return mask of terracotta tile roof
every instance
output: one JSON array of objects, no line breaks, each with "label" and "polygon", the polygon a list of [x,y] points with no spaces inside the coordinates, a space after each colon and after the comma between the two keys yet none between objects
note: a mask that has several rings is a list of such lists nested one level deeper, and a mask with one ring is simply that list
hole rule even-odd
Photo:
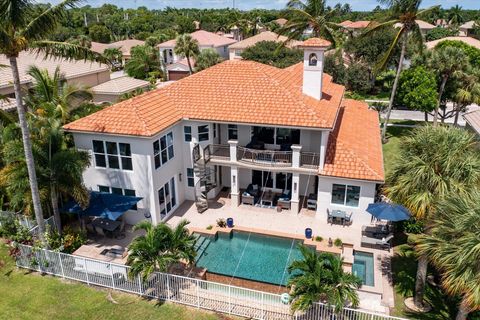
[{"label": "terracotta tile roof", "polygon": [[473,29],[475,24],[475,22],[476,21],[473,20],[469,21],[459,26],[460,29]]},{"label": "terracotta tile roof", "polygon": [[[232,39],[203,30],[198,30],[190,34],[193,38],[197,40],[199,44],[199,46],[218,47],[229,45],[234,43],[237,41]],[[157,47],[164,48],[168,48],[175,47],[176,43],[176,39],[174,39],[158,44]]]},{"label": "terracotta tile roof", "polygon": [[121,50],[122,52],[123,57],[130,57],[131,55],[130,51],[134,46],[143,45],[145,44],[145,41],[138,40],[134,39],[129,39],[125,40],[119,41],[113,43],[107,44],[102,43],[94,42],[91,43],[91,50],[102,54],[106,48],[117,48]]},{"label": "terracotta tile roof", "polygon": [[[42,69],[47,69],[52,76],[57,66],[60,66],[60,71],[64,74],[66,79],[68,80],[85,75],[108,71],[110,67],[97,63],[80,60],[76,61],[70,61],[58,58],[53,58],[45,59],[43,55],[24,51],[20,53],[17,62],[20,75],[20,81],[25,84],[32,82],[32,78],[26,74],[30,66],[34,65]],[[0,88],[9,87],[13,87],[13,78],[11,69],[9,68],[0,68]],[[0,54],[0,64],[9,66],[11,64],[4,54]]]},{"label": "terracotta tile roof", "polygon": [[338,24],[345,27],[351,24],[353,22],[349,20],[346,20]]},{"label": "terracotta tile roof", "polygon": [[464,118],[469,125],[480,135],[480,110],[475,110],[477,111],[472,111],[463,115]]},{"label": "terracotta tile roof", "polygon": [[375,110],[369,110],[368,105],[364,102],[346,99],[340,111],[334,130],[329,138],[324,168],[320,171],[320,175],[375,181],[384,181],[384,175],[382,146],[380,138],[380,130],[378,114]]},{"label": "terracotta tile roof", "polygon": [[346,28],[353,29],[362,29],[367,28],[371,21],[365,20],[367,21],[355,21],[353,22],[348,20],[343,22],[339,24]]},{"label": "terracotta tile roof", "polygon": [[327,40],[319,38],[310,38],[306,40],[301,44],[301,47],[329,47],[331,44],[331,42]]},{"label": "terracotta tile roof", "polygon": [[415,21],[421,30],[422,29],[428,30],[436,28],[436,26],[429,23],[425,21],[416,19]]},{"label": "terracotta tile roof", "polygon": [[[183,58],[173,63],[166,66],[166,69],[170,71],[171,70],[177,70],[180,68],[188,71],[188,63],[186,58]],[[194,68],[196,64],[196,60],[194,58],[190,58],[191,67]]]},{"label": "terracotta tile roof", "polygon": [[96,94],[121,94],[133,91],[135,89],[148,87],[150,83],[148,81],[137,79],[131,77],[125,76],[115,78],[100,84],[91,88],[92,91]]},{"label": "terracotta tile roof", "polygon": [[[239,42],[233,44],[229,46],[229,49],[245,49],[249,47],[253,46],[259,42],[264,41],[286,42],[289,38],[282,36],[270,31],[266,31],[260,33],[256,35],[245,39]],[[293,40],[286,43],[286,46],[291,48],[293,47],[297,47],[302,44],[302,41]]]},{"label": "terracotta tile roof", "polygon": [[428,50],[433,48],[439,43],[446,40],[455,41],[460,41],[465,43],[478,49],[480,49],[480,40],[471,37],[463,36],[453,36],[451,37],[447,37],[440,39],[432,41],[426,42],[425,44]]},{"label": "terracotta tile roof", "polygon": [[237,61],[229,60],[185,78],[163,88],[154,90],[115,105],[66,125],[65,129],[73,131],[86,131],[130,135],[151,136],[184,118],[201,120],[301,127],[332,128],[343,98],[344,87],[333,83],[329,75],[324,75],[322,100],[318,101],[302,93],[303,67],[302,62],[286,69],[280,69],[251,61]]},{"label": "terracotta tile roof", "polygon": [[288,21],[287,19],[283,18],[279,18],[275,20],[272,21],[278,24],[280,26],[284,26]]}]

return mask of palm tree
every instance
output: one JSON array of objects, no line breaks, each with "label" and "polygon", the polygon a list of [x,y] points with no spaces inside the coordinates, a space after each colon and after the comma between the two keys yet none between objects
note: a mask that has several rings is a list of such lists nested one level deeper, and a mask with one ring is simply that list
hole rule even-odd
[{"label": "palm tree", "polygon": [[130,266],[129,276],[134,277],[141,274],[144,282],[154,272],[165,272],[172,264],[184,261],[191,265],[194,262],[196,254],[195,248],[196,238],[190,234],[186,226],[190,223],[185,220],[181,220],[175,228],[172,228],[165,223],[161,223],[155,226],[148,221],[142,221],[135,226],[133,230],[145,230],[145,235],[136,237],[129,246],[129,253],[126,264]]},{"label": "palm tree", "polygon": [[222,57],[220,56],[218,52],[212,49],[205,49],[197,56],[195,70],[197,72],[206,69],[223,61]]},{"label": "palm tree", "polygon": [[67,40],[70,43],[78,45],[83,47],[90,48],[91,48],[91,38],[86,35],[79,35],[75,37],[73,37]]},{"label": "palm tree", "polygon": [[415,21],[439,6],[437,6],[422,10],[419,9],[422,0],[379,0],[379,3],[386,4],[390,7],[390,16],[388,21],[379,24],[375,23],[364,33],[364,36],[369,36],[375,31],[380,29],[389,28],[395,25],[399,25],[398,31],[394,39],[384,55],[377,65],[377,70],[384,69],[387,65],[395,49],[400,42],[401,45],[401,51],[395,78],[393,85],[386,116],[382,128],[382,140],[386,143],[386,131],[390,117],[397,89],[400,76],[402,70],[408,42],[408,38],[411,34],[419,41],[423,41],[419,27]]},{"label": "palm tree", "polygon": [[121,62],[122,60],[122,55],[123,57],[122,51],[118,48],[113,47],[111,48],[106,48],[103,52],[103,56],[113,62]]},{"label": "palm tree", "polygon": [[463,11],[462,7],[458,5],[455,5],[448,10],[448,18],[450,23],[455,25],[459,25],[464,22]]},{"label": "palm tree", "polygon": [[148,79],[151,72],[157,72],[158,74],[161,70],[159,53],[157,49],[153,47],[144,45],[140,45],[132,48],[131,51],[131,59],[128,60],[125,65],[125,70],[128,75],[135,78],[140,79]]},{"label": "palm tree", "polygon": [[329,253],[320,253],[305,246],[300,246],[299,248],[302,255],[302,260],[294,260],[288,268],[289,273],[292,274],[288,282],[288,286],[292,289],[291,293],[292,301],[291,310],[295,311],[299,310],[304,311],[311,307],[314,303],[320,301],[334,306],[338,312],[348,303],[355,307],[359,305],[359,298],[356,291],[362,284],[361,280],[353,274],[345,272],[342,266],[344,260]]},{"label": "palm tree", "polygon": [[[416,219],[423,222],[426,226],[426,231],[429,235],[430,219],[435,216],[438,203],[448,195],[453,194],[460,198],[470,196],[470,190],[476,187],[480,181],[480,155],[476,146],[475,138],[467,131],[453,127],[439,126],[435,127],[429,125],[415,129],[412,135],[403,139],[400,143],[397,157],[393,160],[392,167],[387,176],[387,186],[385,190],[388,197],[393,201],[407,207]],[[414,300],[416,306],[422,309],[428,261],[425,256],[419,255]]]},{"label": "palm tree", "polygon": [[437,105],[434,112],[434,118],[433,122],[436,126],[438,119],[438,114],[447,81],[453,76],[463,72],[469,67],[469,61],[468,57],[463,50],[455,47],[445,46],[446,47],[435,48],[429,62],[430,67],[438,73],[441,80],[440,83],[439,93]]},{"label": "palm tree", "polygon": [[427,257],[442,273],[442,285],[446,293],[454,297],[462,297],[455,320],[466,320],[469,313],[480,309],[480,268],[479,264],[480,258],[480,237],[480,224],[478,223],[480,216],[479,192],[475,191],[471,197],[474,201],[454,195],[439,203],[435,218],[435,222],[430,234],[421,236],[417,240],[416,249],[419,253]]},{"label": "palm tree", "polygon": [[174,50],[175,54],[176,54],[187,59],[190,74],[194,73],[193,72],[190,59],[196,57],[200,52],[198,42],[197,40],[192,38],[190,34],[181,34],[176,39],[176,44]]},{"label": "palm tree", "polygon": [[454,121],[454,125],[457,125],[459,115],[460,111],[464,111],[469,105],[474,104],[480,104],[480,69],[476,68],[475,69],[471,69],[460,78],[459,85],[455,92],[453,99],[455,116]]},{"label": "palm tree", "polygon": [[330,41],[334,44],[338,43],[338,38],[334,32],[341,27],[335,23],[328,20],[335,15],[336,11],[327,9],[325,0],[290,0],[287,4],[286,13],[286,17],[288,17],[288,22],[283,27],[279,29],[279,33],[288,37],[288,40],[295,39],[301,39],[306,29],[311,28],[315,37],[322,37]]},{"label": "palm tree", "polygon": [[34,211],[38,226],[40,241],[45,243],[43,234],[45,230],[43,214],[37,180],[31,140],[23,102],[17,59],[20,52],[26,50],[34,50],[47,56],[56,56],[71,59],[86,59],[106,62],[101,56],[85,47],[74,44],[45,40],[56,28],[60,20],[66,17],[66,9],[74,7],[78,0],[64,0],[57,5],[42,9],[37,8],[33,0],[0,0],[0,35],[0,53],[5,54],[9,61],[12,72],[17,110],[24,148],[25,160],[27,167]]}]

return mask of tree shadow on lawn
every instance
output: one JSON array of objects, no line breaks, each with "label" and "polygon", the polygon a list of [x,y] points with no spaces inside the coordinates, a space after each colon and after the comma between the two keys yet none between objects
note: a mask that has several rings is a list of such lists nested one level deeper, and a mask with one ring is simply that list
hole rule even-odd
[{"label": "tree shadow on lawn", "polygon": [[[410,319],[429,320],[441,320],[454,319],[457,310],[456,306],[458,301],[450,298],[444,294],[439,286],[431,283],[427,282],[425,293],[425,300],[432,306],[432,310],[428,313],[418,313],[407,310],[402,301],[407,297],[413,296],[417,266],[417,261],[412,247],[407,244],[401,244],[394,248],[395,252],[391,259],[390,263],[392,268],[392,278],[394,289],[397,294],[396,298],[401,300],[396,303],[397,308],[401,305],[402,310],[397,310],[402,312],[404,316]],[[435,271],[430,266],[429,275],[432,275]]]}]

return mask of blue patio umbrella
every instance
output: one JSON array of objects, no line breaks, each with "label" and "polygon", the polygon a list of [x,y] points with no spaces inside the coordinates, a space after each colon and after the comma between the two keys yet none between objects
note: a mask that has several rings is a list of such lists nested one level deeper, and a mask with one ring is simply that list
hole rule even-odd
[{"label": "blue patio umbrella", "polygon": [[406,220],[410,219],[410,214],[408,210],[404,206],[396,204],[383,202],[369,204],[366,210],[368,212],[375,217],[379,219],[391,221],[399,221]]},{"label": "blue patio umbrella", "polygon": [[96,216],[112,220],[115,220],[137,204],[142,198],[133,196],[128,196],[92,191],[90,194],[90,201],[88,207],[84,209],[77,203],[73,201],[68,203],[61,209],[65,212],[78,214],[82,216]]}]

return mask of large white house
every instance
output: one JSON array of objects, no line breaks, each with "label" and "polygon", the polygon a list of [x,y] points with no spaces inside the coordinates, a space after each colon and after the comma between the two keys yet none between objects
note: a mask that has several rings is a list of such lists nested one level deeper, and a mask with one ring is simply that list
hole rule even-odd
[{"label": "large white house", "polygon": [[378,113],[369,109],[366,103],[344,98],[344,87],[334,83],[329,75],[323,73],[324,52],[331,43],[323,39],[313,38],[303,42],[304,62],[285,69],[280,69],[250,61],[235,60],[224,62],[167,86],[119,103],[66,125],[65,129],[72,133],[77,147],[91,152],[91,165],[84,173],[84,183],[93,190],[141,196],[137,211],[127,213],[127,222],[133,223],[149,215],[155,224],[172,215],[185,200],[195,201],[199,211],[209,210],[207,198],[213,198],[220,192],[229,192],[233,206],[249,204],[271,208],[278,206],[297,212],[310,199],[316,207],[316,216],[326,220],[327,210],[342,208],[352,212],[356,221],[370,222],[371,217],[364,209],[373,202],[378,184],[384,181],[382,150],[380,139]]}]

